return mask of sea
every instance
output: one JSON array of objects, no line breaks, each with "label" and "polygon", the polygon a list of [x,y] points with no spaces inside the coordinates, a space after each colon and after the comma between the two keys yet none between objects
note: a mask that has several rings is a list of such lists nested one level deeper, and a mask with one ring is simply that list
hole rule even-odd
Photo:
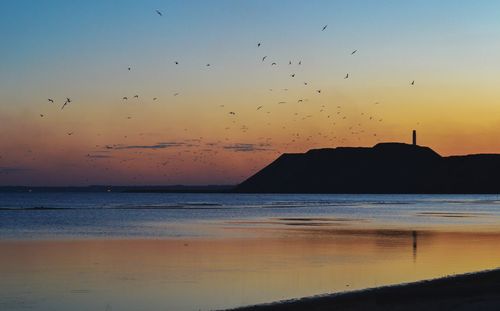
[{"label": "sea", "polygon": [[218,310],[256,304],[391,285],[496,268],[500,260],[500,199],[498,195],[391,195],[303,194],[157,193],[91,192],[24,192],[0,192],[0,310]]}]

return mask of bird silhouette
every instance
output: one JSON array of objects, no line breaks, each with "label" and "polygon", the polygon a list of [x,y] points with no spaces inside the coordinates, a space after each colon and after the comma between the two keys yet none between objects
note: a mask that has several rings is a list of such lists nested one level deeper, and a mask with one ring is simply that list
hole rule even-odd
[{"label": "bird silhouette", "polygon": [[159,16],[163,16],[162,12],[158,10],[155,10],[156,12]]},{"label": "bird silhouette", "polygon": [[264,56],[263,58],[262,56],[262,62],[264,62],[267,57],[268,56]]},{"label": "bird silhouette", "polygon": [[414,79],[411,83],[412,87],[415,83],[415,82]]},{"label": "bird silhouette", "polygon": [[175,61],[175,65],[178,65],[180,63],[177,61]]},{"label": "bird silhouette", "polygon": [[236,115],[236,113],[231,111],[231,112],[228,113],[231,115]]},{"label": "bird silhouette", "polygon": [[139,95],[134,95],[133,97],[138,99],[139,97]]},{"label": "bird silhouette", "polygon": [[70,103],[71,103],[71,99],[70,98],[66,98],[66,100],[62,106],[61,109],[62,111],[66,105]]},{"label": "bird silhouette", "polygon": [[274,62],[270,65],[272,66],[277,65],[277,64],[278,63]]},{"label": "bird silhouette", "polygon": [[121,99],[123,100],[128,100],[128,96],[127,98],[126,96]]},{"label": "bird silhouette", "polygon": [[131,71],[131,67],[128,67],[128,71]]},{"label": "bird silhouette", "polygon": [[322,29],[323,32],[327,27],[329,25],[325,25]]},{"label": "bird silhouette", "polygon": [[261,45],[260,41],[257,45],[257,47],[260,47]]},{"label": "bird silhouette", "polygon": [[40,117],[44,117],[44,115],[42,114],[40,114]]},{"label": "bird silhouette", "polygon": [[48,102],[54,103],[54,100],[50,98],[49,97]]},{"label": "bird silhouette", "polygon": [[352,55],[354,55],[357,51],[358,50],[354,50],[351,54]]},{"label": "bird silhouette", "polygon": [[264,106],[261,106],[257,107],[256,111],[257,110],[259,110]]},{"label": "bird silhouette", "polygon": [[291,74],[291,77],[295,77],[295,74]]},{"label": "bird silhouette", "polygon": [[349,74],[347,73],[345,77],[344,78],[344,79],[348,79],[349,78]]}]

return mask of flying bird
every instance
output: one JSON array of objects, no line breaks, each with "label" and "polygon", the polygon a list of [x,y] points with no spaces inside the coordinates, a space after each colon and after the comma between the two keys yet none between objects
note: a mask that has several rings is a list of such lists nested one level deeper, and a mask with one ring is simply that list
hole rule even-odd
[{"label": "flying bird", "polygon": [[126,96],[121,99],[123,100],[128,100],[128,96],[127,98]]},{"label": "flying bird", "polygon": [[236,115],[236,113],[231,111],[230,113],[229,111],[229,114],[234,115]]},{"label": "flying bird", "polygon": [[159,16],[163,16],[162,12],[158,10],[155,10],[156,12]]},{"label": "flying bird", "polygon": [[61,110],[65,108],[64,107],[68,104],[71,103],[71,99],[70,98],[66,98],[66,100],[61,108]]},{"label": "flying bird", "polygon": [[327,27],[329,25],[325,25],[322,29],[323,32]]},{"label": "flying bird", "polygon": [[175,65],[178,65],[180,63],[177,61],[175,61]]},{"label": "flying bird", "polygon": [[48,102],[54,103],[54,100],[50,98],[49,97]]},{"label": "flying bird", "polygon": [[259,106],[259,108],[258,106],[256,110],[258,110],[262,108],[264,106]]},{"label": "flying bird", "polygon": [[138,99],[139,97],[139,95],[134,95],[133,97]]},{"label": "flying bird", "polygon": [[40,114],[40,117],[44,117],[44,115],[42,114]]},{"label": "flying bird", "polygon": [[291,77],[295,77],[295,74],[291,74]]},{"label": "flying bird", "polygon": [[272,65],[278,65],[276,64],[278,63],[274,62],[270,65],[274,66]]},{"label": "flying bird", "polygon": [[75,132],[70,132],[66,134],[69,136],[73,135],[73,133]]},{"label": "flying bird", "polygon": [[260,47],[261,45],[260,41],[257,45],[257,47]]},{"label": "flying bird", "polygon": [[264,62],[267,57],[268,56],[264,56],[262,59],[262,62]]},{"label": "flying bird", "polygon": [[180,94],[178,93],[174,93],[173,96],[178,96]]},{"label": "flying bird", "polygon": [[321,93],[321,90],[320,89],[315,91],[318,93]]},{"label": "flying bird", "polygon": [[207,65],[206,63],[206,67],[209,67],[210,66],[209,62]]},{"label": "flying bird", "polygon": [[298,65],[301,65],[301,61],[300,62],[299,60]]},{"label": "flying bird", "polygon": [[154,96],[153,101],[156,101],[157,99],[157,97],[155,97]]},{"label": "flying bird", "polygon": [[352,55],[354,55],[357,51],[358,50],[354,50],[351,54]]},{"label": "flying bird", "polygon": [[128,67],[128,71],[131,71],[131,67]]},{"label": "flying bird", "polygon": [[411,83],[411,85],[414,85],[415,83],[414,79]]},{"label": "flying bird", "polygon": [[349,78],[349,74],[347,73],[345,77],[344,78],[344,79],[348,79]]}]

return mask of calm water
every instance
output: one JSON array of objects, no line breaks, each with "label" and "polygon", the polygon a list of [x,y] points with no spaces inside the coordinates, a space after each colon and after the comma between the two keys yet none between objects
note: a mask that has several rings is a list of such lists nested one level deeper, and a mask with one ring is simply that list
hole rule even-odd
[{"label": "calm water", "polygon": [[496,195],[234,195],[228,194],[137,194],[115,193],[0,193],[0,310],[210,310],[412,281],[497,267],[500,260],[500,202]]},{"label": "calm water", "polygon": [[[482,228],[496,228],[500,214],[500,201],[498,195],[296,195],[244,195],[222,194],[150,194],[116,193],[0,193],[0,239],[81,238],[118,238],[122,237],[135,238],[170,237],[207,237],[220,234],[227,235],[226,230],[218,230],[230,224],[242,227],[268,225],[266,221],[282,218],[342,218],[368,226],[401,226],[409,228],[443,228],[443,226],[472,226],[481,225]],[[259,220],[253,223],[244,220]]]}]

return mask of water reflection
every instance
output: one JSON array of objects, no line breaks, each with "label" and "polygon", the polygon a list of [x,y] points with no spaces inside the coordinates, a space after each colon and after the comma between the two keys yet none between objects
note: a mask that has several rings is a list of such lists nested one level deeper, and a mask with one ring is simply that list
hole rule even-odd
[{"label": "water reflection", "polygon": [[201,310],[232,307],[324,293],[335,292],[410,281],[496,267],[500,258],[500,250],[497,245],[500,232],[447,232],[393,229],[333,228],[293,226],[289,229],[257,238],[233,238],[201,240],[107,240],[53,241],[0,241],[0,310],[19,310],[28,308],[35,310]]}]

